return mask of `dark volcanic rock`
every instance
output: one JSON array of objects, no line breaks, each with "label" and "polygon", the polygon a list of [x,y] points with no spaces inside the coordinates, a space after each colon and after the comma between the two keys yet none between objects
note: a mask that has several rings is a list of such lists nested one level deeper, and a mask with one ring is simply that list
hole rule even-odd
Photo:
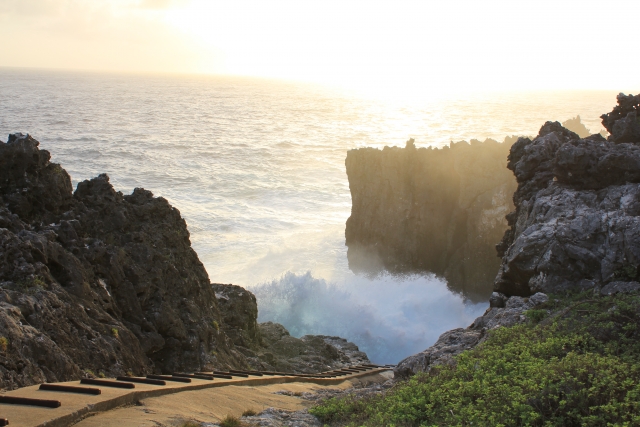
[{"label": "dark volcanic rock", "polygon": [[511,143],[509,139],[502,143],[490,140],[455,143],[441,149],[416,149],[411,140],[406,148],[386,147],[382,150],[367,148],[348,151],[346,166],[352,198],[352,211],[346,225],[346,241],[350,268],[356,272],[379,268],[399,273],[428,271],[445,277],[453,290],[479,300],[485,299],[489,296],[500,261],[495,254],[494,247],[508,227],[504,217],[513,207],[511,196],[516,187],[516,182],[505,166]]},{"label": "dark volcanic rock", "polygon": [[[557,292],[601,286],[614,281],[632,281],[640,278],[640,184],[640,138],[626,142],[616,140],[614,145],[596,134],[584,139],[565,129],[559,123],[546,122],[535,140],[521,139],[512,146],[508,166],[514,173],[519,186],[514,196],[516,210],[507,216],[510,226],[498,247],[503,259],[493,290],[509,295],[530,295],[536,292]],[[611,113],[603,116],[603,124],[613,131],[619,120],[625,120],[629,106],[623,103]],[[628,97],[618,96],[619,101],[628,101]]]},{"label": "dark volcanic rock", "polygon": [[636,142],[640,141],[640,94],[636,95],[625,95],[621,92],[617,97],[618,104],[611,112],[601,116],[603,126],[609,131],[610,135],[609,140],[613,142],[619,143]]},{"label": "dark volcanic rock", "polygon": [[224,323],[221,328],[232,340],[237,349],[246,357],[248,363],[256,369],[284,372],[305,373],[313,373],[370,362],[366,354],[360,351],[356,345],[342,338],[318,335],[307,335],[300,338],[292,337],[285,327],[278,323],[268,322],[258,324],[256,320],[258,312],[255,296],[250,292],[239,286],[213,283],[212,287],[218,300]]},{"label": "dark volcanic rock", "polygon": [[49,152],[38,149],[38,142],[29,136],[10,135],[9,143],[0,143],[0,324],[4,345],[0,345],[0,387],[11,388],[46,381],[70,380],[89,372],[116,375],[203,369],[208,366],[231,367],[246,367],[245,359],[216,325],[223,323],[207,274],[190,245],[189,234],[180,213],[163,198],[156,198],[148,191],[138,188],[128,197],[114,191],[106,174],[80,184],[73,195],[69,176],[60,166],[49,162]]}]

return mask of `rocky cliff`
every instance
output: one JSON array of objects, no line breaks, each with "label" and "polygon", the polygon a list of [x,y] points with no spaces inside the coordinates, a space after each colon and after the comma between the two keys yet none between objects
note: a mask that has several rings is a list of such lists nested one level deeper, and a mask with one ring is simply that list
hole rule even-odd
[{"label": "rocky cliff", "polygon": [[[69,175],[57,164],[51,163],[49,152],[38,149],[39,143],[28,135],[10,135],[7,143],[0,142],[0,388],[14,388],[36,383],[76,379],[83,376],[115,375],[250,367],[252,360],[237,349],[260,343],[256,325],[257,309],[253,295],[244,290],[224,299],[224,316],[220,312],[216,291],[190,243],[187,227],[179,212],[164,199],[138,187],[128,196],[114,190],[106,174],[81,182],[73,193]],[[246,328],[244,336],[233,335],[235,327]],[[339,360],[347,353],[332,347]],[[247,299],[251,308],[245,312]]]},{"label": "rocky cliff", "polygon": [[16,134],[0,145],[0,333],[8,343],[0,355],[0,383],[4,387],[14,387],[36,382],[65,380],[87,374],[121,375],[126,373],[167,372],[202,368],[206,366],[247,366],[243,356],[235,350],[227,337],[214,328],[214,322],[223,322],[206,271],[191,247],[186,225],[179,212],[164,199],[153,197],[151,192],[138,188],[130,196],[115,192],[106,174],[80,183],[73,194],[69,176],[60,166],[51,162],[48,151],[38,149],[39,142],[27,135]]},{"label": "rocky cliff", "polygon": [[603,115],[603,124],[611,134],[608,141],[598,134],[582,139],[556,122],[547,122],[533,140],[521,138],[512,147],[508,160],[508,167],[515,175],[519,186],[513,197],[516,209],[506,217],[510,226],[498,247],[502,260],[493,290],[508,295],[528,296],[536,292],[558,292],[579,288],[601,287],[613,281],[637,279],[640,261],[640,123],[637,114],[640,97],[619,94],[618,105],[611,113]]},{"label": "rocky cliff", "polygon": [[568,292],[593,291],[597,294],[606,295],[640,290],[640,179],[640,121],[637,114],[640,107],[640,96],[619,94],[618,104],[611,113],[603,115],[603,125],[611,134],[607,141],[599,134],[582,138],[557,122],[546,122],[535,139],[521,138],[511,147],[507,166],[515,175],[518,185],[513,197],[516,209],[507,215],[509,227],[497,248],[502,257],[490,302],[491,307],[469,327],[448,331],[431,347],[400,362],[394,371],[397,377],[405,377],[439,364],[451,363],[454,356],[482,342],[488,330],[525,321],[525,312],[548,301],[548,292],[560,296]]},{"label": "rocky cliff", "polygon": [[454,143],[441,149],[416,148],[412,139],[405,148],[386,147],[382,150],[367,148],[348,151],[346,167],[352,198],[352,213],[346,224],[346,242],[350,269],[357,271],[375,271],[382,268],[394,272],[431,272],[446,278],[451,289],[477,300],[488,299],[500,261],[493,248],[508,227],[504,216],[513,209],[511,198],[517,183],[506,167],[508,153],[514,139],[508,138],[502,144],[492,140]]}]

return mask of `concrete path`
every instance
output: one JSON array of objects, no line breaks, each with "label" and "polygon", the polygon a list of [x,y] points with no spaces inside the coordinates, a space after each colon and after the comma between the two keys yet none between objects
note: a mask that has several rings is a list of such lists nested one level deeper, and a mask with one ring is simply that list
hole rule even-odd
[{"label": "concrete path", "polygon": [[[247,402],[243,402],[243,389],[247,391],[258,386],[297,384],[324,386],[335,386],[390,370],[386,368],[372,368],[366,371],[335,378],[307,378],[282,375],[257,377],[207,380],[193,379],[191,383],[179,383],[169,382],[164,386],[160,386],[136,383],[134,389],[124,389],[82,384],[78,381],[74,381],[56,384],[97,388],[103,392],[99,395],[88,395],[54,391],[39,390],[39,385],[27,387],[4,393],[2,396],[11,396],[40,399],[60,400],[61,406],[57,408],[48,408],[26,405],[19,405],[0,403],[0,418],[8,418],[10,426],[25,427],[60,427],[73,425],[87,418],[87,427],[95,425],[108,425],[91,423],[89,417],[115,409],[138,404],[144,400],[166,396],[169,403],[175,393],[189,392],[185,397],[190,396],[185,402],[196,402],[200,399],[209,402],[207,406],[216,405],[210,400],[216,398],[216,393],[203,393],[200,397],[198,391],[228,387],[229,393],[223,394],[238,403],[233,408],[251,409]],[[131,424],[119,422],[117,426],[145,424]]]}]

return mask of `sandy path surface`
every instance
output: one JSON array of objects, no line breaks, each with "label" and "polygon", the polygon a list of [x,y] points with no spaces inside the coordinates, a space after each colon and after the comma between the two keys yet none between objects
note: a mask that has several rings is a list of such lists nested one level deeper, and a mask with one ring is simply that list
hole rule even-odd
[{"label": "sandy path surface", "polygon": [[295,393],[311,392],[321,389],[347,389],[362,383],[383,382],[389,378],[389,373],[385,372],[344,381],[337,385],[326,386],[301,382],[255,386],[232,385],[208,389],[183,392],[141,400],[138,405],[119,408],[88,417],[76,424],[77,427],[147,427],[180,426],[188,420],[216,423],[228,415],[240,416],[245,411],[249,409],[259,412],[269,407],[290,410],[300,410],[310,405],[310,402],[295,396],[273,394],[278,391],[288,391]]}]

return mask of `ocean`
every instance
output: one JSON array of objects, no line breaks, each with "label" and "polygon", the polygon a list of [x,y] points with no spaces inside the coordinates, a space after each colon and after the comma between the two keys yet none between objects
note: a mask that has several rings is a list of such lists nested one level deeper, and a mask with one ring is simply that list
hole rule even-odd
[{"label": "ocean", "polygon": [[105,74],[0,68],[0,134],[31,133],[69,173],[74,184],[107,172],[115,189],[127,194],[139,186],[167,199],[185,217],[194,247],[213,282],[238,284],[253,291],[258,298],[259,321],[280,321],[295,337],[307,334],[339,335],[356,343],[377,363],[394,363],[429,346],[447,329],[467,326],[488,307],[488,303],[474,303],[448,290],[445,281],[430,274],[405,276],[382,275],[373,278],[355,275],[348,269],[344,233],[345,223],[350,214],[351,200],[344,162],[348,150],[360,147],[404,146],[407,139],[415,138],[417,146],[445,146],[451,141],[492,138],[501,141],[508,135],[535,135],[545,120],[563,121],[580,114],[582,121],[594,134],[602,129],[599,116],[614,107],[616,91],[590,91],[476,94],[407,101],[375,98],[316,85],[236,77]]}]

